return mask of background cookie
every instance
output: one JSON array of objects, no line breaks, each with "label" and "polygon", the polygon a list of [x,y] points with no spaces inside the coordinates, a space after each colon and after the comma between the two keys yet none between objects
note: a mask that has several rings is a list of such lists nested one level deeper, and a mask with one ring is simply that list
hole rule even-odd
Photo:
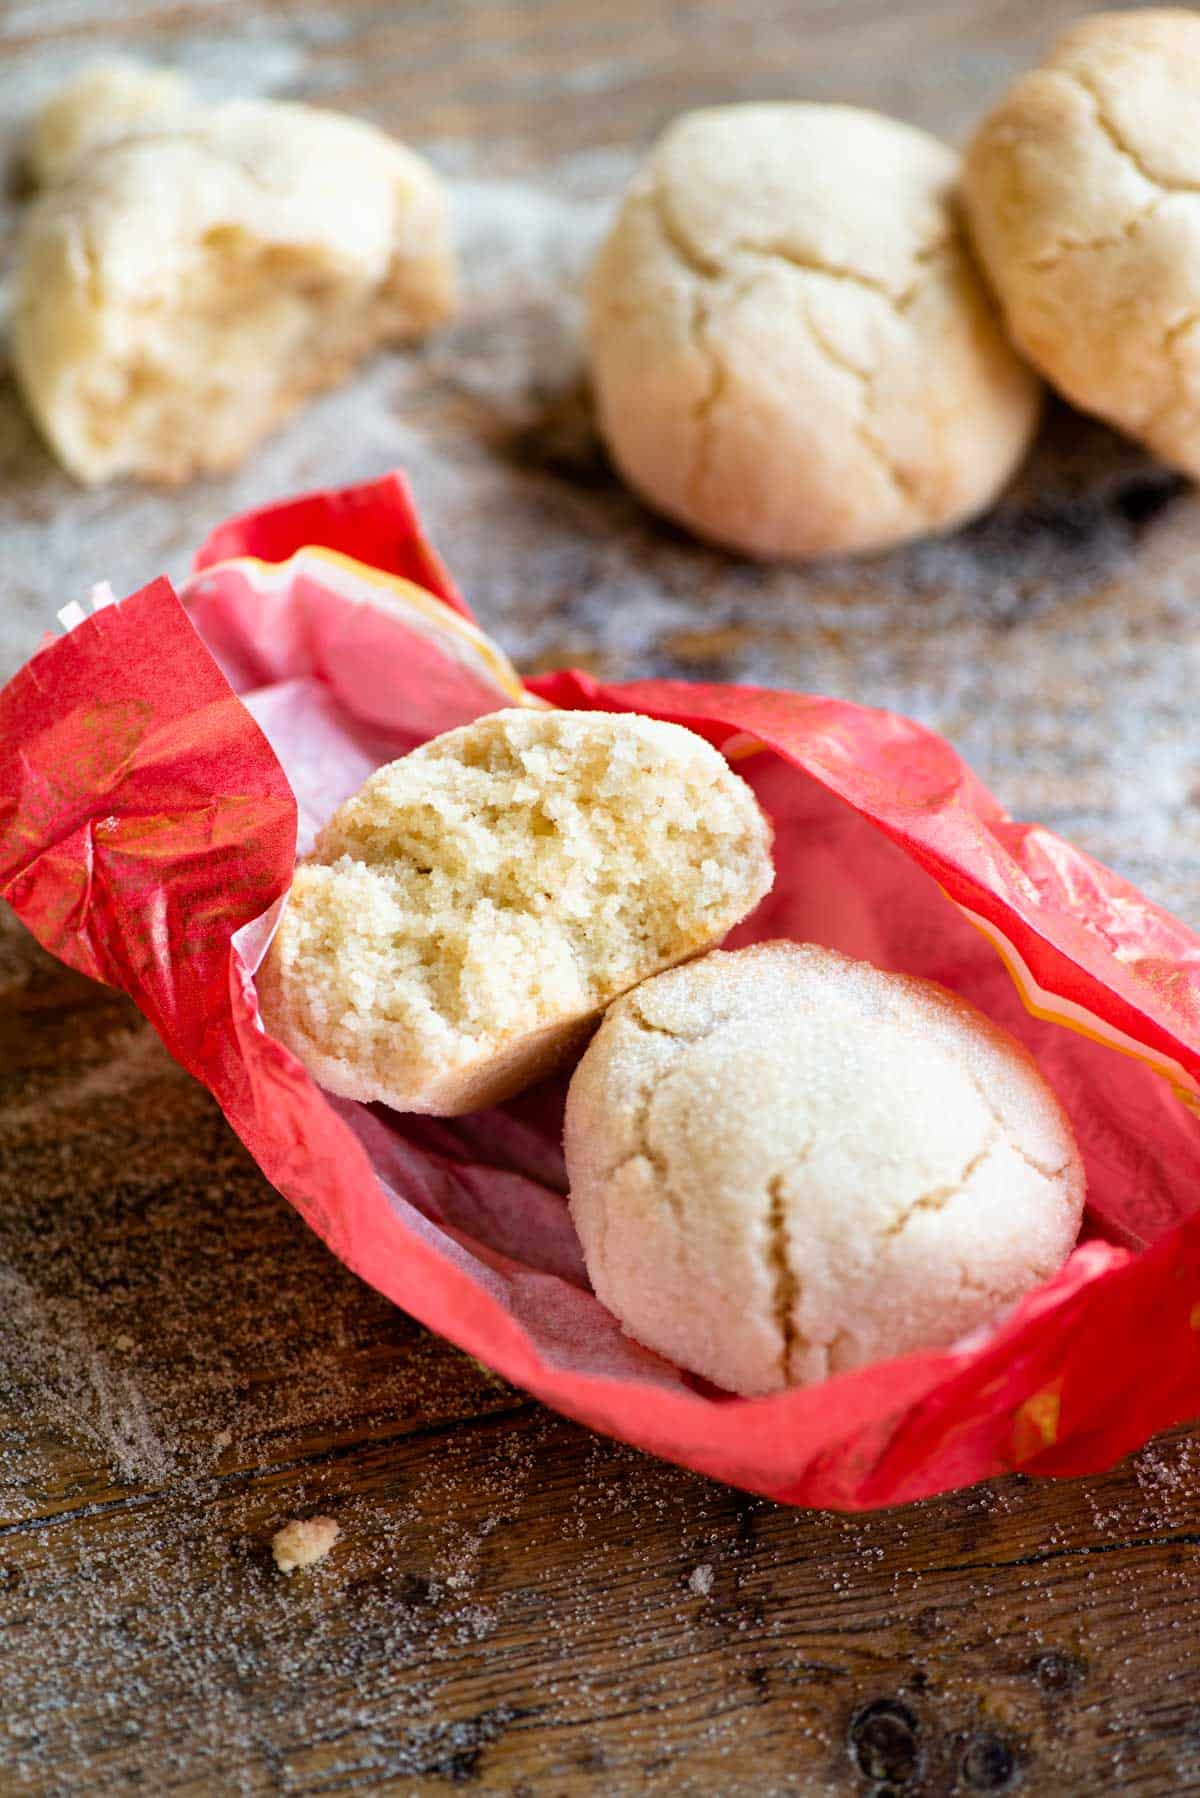
[{"label": "background cookie", "polygon": [[1065,34],[1043,66],[1019,79],[979,127],[966,155],[963,193],[974,242],[1004,308],[1012,336],[1034,363],[1073,403],[1110,421],[1192,475],[1200,474],[1200,69],[1200,15],[1182,10],[1102,14],[1082,21]]},{"label": "background cookie", "polygon": [[198,110],[189,82],[179,71],[113,57],[89,65],[50,97],[36,113],[25,154],[26,173],[39,187],[64,180],[75,166],[122,137],[179,127],[188,114]]},{"label": "background cookie", "polygon": [[1084,1197],[1083,1169],[1066,1118],[1032,1060],[1018,1044],[967,1003],[929,981],[888,973],[823,948],[777,942],[703,959],[643,984],[613,1006],[573,1077],[566,1110],[566,1147],[571,1209],[597,1296],[639,1341],[729,1390],[757,1396],[921,1347],[944,1345],[990,1319],[1056,1269],[1076,1240]]},{"label": "background cookie", "polygon": [[547,1071],[609,1000],[639,980],[722,939],[771,886],[770,829],[749,788],[706,741],[677,726],[627,714],[506,710],[441,736],[373,775],[321,832],[313,857],[301,866],[257,985],[267,1026],[335,1093],[404,1110],[454,1114],[494,1104]]},{"label": "background cookie", "polygon": [[90,483],[125,473],[167,482],[232,466],[308,394],[338,381],[369,348],[419,335],[448,315],[453,303],[453,271],[441,186],[428,164],[374,127],[332,112],[275,101],[235,101],[209,108],[188,104],[186,87],[164,75],[108,65],[82,77],[45,111],[31,141],[30,166],[48,184],[23,221],[14,280],[13,357],[24,396],[55,454],[75,477]]},{"label": "background cookie", "polygon": [[1031,441],[1038,412],[1038,385],[1006,340],[961,236],[954,200],[958,158],[927,134],[873,113],[842,106],[752,104],[692,112],[667,130],[628,192],[590,275],[588,340],[601,426],[617,466],[648,502],[705,537],[761,557],[798,557],[875,548],[952,526],[989,504]]}]

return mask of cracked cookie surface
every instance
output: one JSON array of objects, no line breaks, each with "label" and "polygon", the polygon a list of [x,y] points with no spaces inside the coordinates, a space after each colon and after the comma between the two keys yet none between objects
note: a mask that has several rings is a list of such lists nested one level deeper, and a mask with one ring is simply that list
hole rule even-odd
[{"label": "cracked cookie surface", "polygon": [[1200,15],[1182,10],[1149,10],[1085,18],[1060,40],[1045,63],[1016,82],[979,128],[964,160],[964,193],[970,229],[1016,340],[1033,362],[1075,404],[1139,438],[1165,459],[1193,475],[1200,474],[1200,141],[1194,123],[1200,100]]},{"label": "cracked cookie surface", "polygon": [[944,145],[908,126],[850,107],[752,104],[690,113],[668,129],[630,189],[590,275],[588,340],[602,428],[620,470],[651,504],[708,538],[762,557],[792,557],[875,548],[950,527],[993,500],[1028,445],[1038,412],[1038,383],[1007,344],[963,241],[953,195],[958,160]]},{"label": "cracked cookie surface", "polygon": [[647,982],[614,1005],[573,1078],[567,1106],[566,1149],[572,1212],[597,1295],[637,1340],[731,1391],[757,1396],[917,1348],[946,1345],[991,1319],[1058,1268],[1077,1237],[1084,1196],[1083,1170],[1068,1121],[1035,1064],[1018,1043],[963,1000],[928,981],[891,973],[812,945],[779,942],[707,957]]}]

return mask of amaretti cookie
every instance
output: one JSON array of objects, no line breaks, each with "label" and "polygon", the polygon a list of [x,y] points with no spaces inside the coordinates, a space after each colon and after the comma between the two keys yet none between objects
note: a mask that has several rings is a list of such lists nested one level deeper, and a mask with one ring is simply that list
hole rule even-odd
[{"label": "amaretti cookie", "polygon": [[643,984],[613,1005],[573,1076],[565,1115],[570,1204],[596,1294],[636,1340],[732,1392],[760,1396],[913,1349],[946,1345],[991,1319],[1058,1268],[1077,1239],[1085,1179],[1068,1120],[1029,1054],[967,1002],[926,980],[886,972],[823,948],[776,941],[733,953],[714,953]]},{"label": "amaretti cookie", "polygon": [[159,71],[139,77],[125,65],[91,72],[51,105],[34,134],[30,166],[46,184],[22,221],[14,278],[13,357],[22,391],[47,441],[68,470],[85,483],[125,474],[165,482],[230,467],[313,391],[339,381],[366,350],[424,334],[453,308],[454,278],[442,187],[428,164],[379,130],[347,117],[302,105],[248,100],[201,108]]},{"label": "amaretti cookie", "polygon": [[1041,67],[1020,77],[977,129],[965,159],[964,196],[973,239],[1018,345],[1068,399],[1128,433],[1193,477],[1200,477],[1200,203],[1200,14],[1190,10],[1148,10],[1098,14],[1081,20],[1062,37]]},{"label": "amaretti cookie", "polygon": [[266,1024],[333,1093],[411,1111],[454,1114],[494,1104],[550,1070],[612,999],[637,982],[719,941],[765,894],[773,881],[769,826],[748,786],[704,740],[679,726],[624,714],[510,708],[445,734],[375,773],[321,831],[313,856],[301,864],[257,985]]},{"label": "amaretti cookie", "polygon": [[872,550],[956,525],[989,505],[1031,442],[1039,411],[1039,383],[1009,343],[965,242],[956,202],[958,159],[949,148],[915,128],[851,106],[746,103],[691,113],[671,125],[635,179],[590,273],[587,336],[601,428],[619,470],[650,504],[705,538],[761,558],[789,558]]},{"label": "amaretti cookie", "polygon": [[26,173],[40,188],[64,180],[75,167],[115,141],[136,134],[175,128],[197,107],[189,81],[176,69],[115,57],[92,62],[46,100],[35,115],[24,155]]}]

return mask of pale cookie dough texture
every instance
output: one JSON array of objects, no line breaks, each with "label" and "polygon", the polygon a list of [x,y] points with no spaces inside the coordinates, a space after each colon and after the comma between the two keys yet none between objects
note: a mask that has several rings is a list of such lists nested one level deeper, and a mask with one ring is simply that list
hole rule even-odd
[{"label": "pale cookie dough texture", "polygon": [[13,357],[24,395],[49,444],[70,473],[86,483],[123,475],[168,482],[232,467],[310,393],[339,381],[370,348],[420,336],[453,310],[454,283],[443,192],[427,163],[371,126],[330,112],[286,103],[241,100],[202,108],[173,74],[110,63],[86,73],[46,107],[35,126],[29,152],[30,172],[44,184],[22,223],[14,282]]},{"label": "pale cookie dough texture", "polygon": [[320,833],[313,857],[301,865],[257,985],[265,1022],[330,1092],[403,1110],[451,1114],[495,1104],[551,1069],[576,1044],[607,1003],[634,983],[718,942],[771,886],[770,829],[750,789],[709,744],[678,726],[631,715],[513,709],[447,733],[375,773]]},{"label": "pale cookie dough texture", "polygon": [[846,106],[750,103],[687,114],[666,131],[632,185],[589,276],[588,344],[602,431],[619,469],[647,502],[707,539],[762,558],[795,558],[876,549],[957,525],[992,502],[1031,442],[1039,411],[1039,385],[1009,344],[966,248],[956,212],[957,157],[940,142],[904,124]]},{"label": "pale cookie dough texture", "polygon": [[885,972],[823,948],[778,942],[706,958],[651,980],[615,1003],[572,1077],[565,1118],[571,1210],[596,1294],[634,1338],[679,1365],[742,1395],[764,1395],[922,1347],[947,1345],[994,1317],[1059,1267],[1077,1238],[1084,1196],[1083,1170],[1067,1119],[1031,1058],[1015,1041],[964,1001],[929,981]]},{"label": "pale cookie dough texture", "polygon": [[1200,476],[1200,30],[1200,15],[1189,10],[1100,14],[1080,22],[1059,41],[1045,65],[1019,79],[981,125],[966,155],[964,189],[970,228],[1015,340],[1055,386],[1079,407],[1099,415],[1193,476]]}]

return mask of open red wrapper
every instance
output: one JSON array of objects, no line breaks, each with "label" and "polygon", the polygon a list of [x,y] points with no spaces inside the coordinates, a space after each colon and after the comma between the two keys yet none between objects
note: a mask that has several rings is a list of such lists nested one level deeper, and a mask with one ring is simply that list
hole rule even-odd
[{"label": "open red wrapper", "polygon": [[[303,499],[227,523],[209,539],[179,597],[165,580],[83,618],[44,646],[0,694],[0,889],[39,940],[65,962],[130,994],[180,1062],[206,1084],[265,1173],[344,1262],[417,1318],[563,1413],[668,1458],[788,1503],[855,1509],[906,1501],[1014,1468],[1057,1475],[1100,1468],[1200,1405],[1200,939],[1117,877],[1047,830],[1012,821],[942,739],[901,717],[828,699],[775,691],[654,681],[608,687],[569,671],[523,683],[481,632],[422,534],[400,477],[371,486]],[[1030,1046],[1069,1112],[1088,1166],[1089,1205],[1083,1240],[1063,1270],[992,1328],[944,1352],[915,1354],[765,1400],[723,1396],[631,1342],[591,1295],[566,1207],[560,1136],[563,1082],[541,1087],[499,1110],[447,1123],[330,1099],[259,1023],[253,980],[300,847],[370,770],[432,734],[507,703],[646,712],[693,728],[732,758],[775,822],[777,886],[733,942],[790,935],[940,980],[978,1004]]]}]

